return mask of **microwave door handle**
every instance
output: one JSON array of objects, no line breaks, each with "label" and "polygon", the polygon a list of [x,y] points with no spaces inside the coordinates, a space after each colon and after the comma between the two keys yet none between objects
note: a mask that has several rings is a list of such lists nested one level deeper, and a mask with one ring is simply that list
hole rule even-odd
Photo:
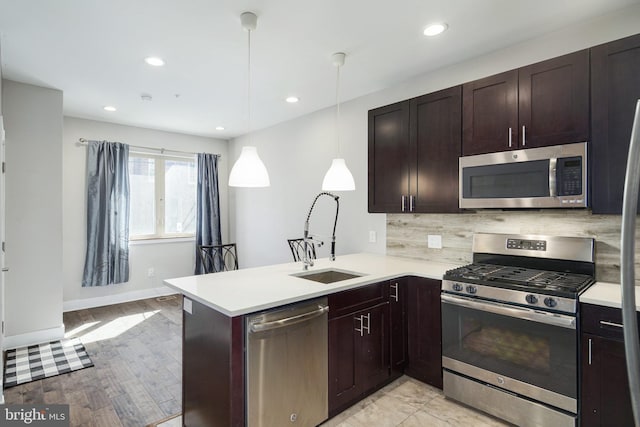
[{"label": "microwave door handle", "polygon": [[557,162],[557,158],[550,158],[549,161],[549,197],[557,197],[557,181],[556,176]]}]

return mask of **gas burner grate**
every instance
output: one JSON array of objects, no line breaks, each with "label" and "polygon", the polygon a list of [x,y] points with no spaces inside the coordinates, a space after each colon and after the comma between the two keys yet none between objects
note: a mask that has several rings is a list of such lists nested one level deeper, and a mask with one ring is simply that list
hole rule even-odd
[{"label": "gas burner grate", "polygon": [[593,283],[593,277],[586,275],[542,270],[520,267],[507,266],[479,263],[474,263],[447,272],[445,277],[452,279],[463,279],[475,281],[489,285],[493,284],[498,285],[509,285],[521,288],[544,289],[551,291],[556,291],[574,293],[587,284]]}]

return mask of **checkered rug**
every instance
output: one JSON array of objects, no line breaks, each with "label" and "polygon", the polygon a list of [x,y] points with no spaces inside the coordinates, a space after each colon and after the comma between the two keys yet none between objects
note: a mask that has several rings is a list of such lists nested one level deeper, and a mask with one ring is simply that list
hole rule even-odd
[{"label": "checkered rug", "polygon": [[10,350],[6,352],[4,389],[17,385],[94,366],[83,345],[77,337],[73,339],[58,341]]}]

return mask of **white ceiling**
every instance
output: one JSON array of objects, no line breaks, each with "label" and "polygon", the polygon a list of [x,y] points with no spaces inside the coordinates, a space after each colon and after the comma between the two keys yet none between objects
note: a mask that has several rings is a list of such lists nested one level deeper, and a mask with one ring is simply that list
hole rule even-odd
[{"label": "white ceiling", "polygon": [[[63,90],[65,115],[226,139],[247,132],[247,33],[241,28],[239,15],[246,10],[258,14],[258,26],[252,37],[252,129],[264,128],[335,104],[336,71],[330,55],[341,50],[348,54],[341,72],[341,99],[346,100],[384,89],[431,70],[511,45],[634,3],[639,0],[321,0],[22,0],[0,0],[0,35],[3,78]],[[421,35],[426,24],[439,20],[447,22],[450,30],[432,39]],[[166,59],[166,66],[152,69],[142,59],[152,54]],[[290,94],[301,97],[298,104],[286,104],[283,99]],[[102,110],[103,105],[115,105],[119,111],[111,113]],[[141,101],[141,94],[151,94],[153,101]],[[217,125],[225,126],[225,131],[215,131]]]}]

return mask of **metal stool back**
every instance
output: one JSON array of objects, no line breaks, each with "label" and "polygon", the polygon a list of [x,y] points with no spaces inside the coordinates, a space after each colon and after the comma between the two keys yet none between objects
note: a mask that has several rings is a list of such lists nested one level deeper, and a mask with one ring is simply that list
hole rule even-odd
[{"label": "metal stool back", "polygon": [[[304,238],[299,238],[297,239],[287,239],[289,245],[295,262],[302,261],[304,254]],[[307,250],[309,259],[316,259],[316,255],[315,246],[312,240],[310,238],[307,242]]]},{"label": "metal stool back", "polygon": [[229,244],[215,245],[199,245],[198,248],[202,263],[206,273],[211,273],[234,270],[238,270],[238,261],[236,245],[234,242]]}]

